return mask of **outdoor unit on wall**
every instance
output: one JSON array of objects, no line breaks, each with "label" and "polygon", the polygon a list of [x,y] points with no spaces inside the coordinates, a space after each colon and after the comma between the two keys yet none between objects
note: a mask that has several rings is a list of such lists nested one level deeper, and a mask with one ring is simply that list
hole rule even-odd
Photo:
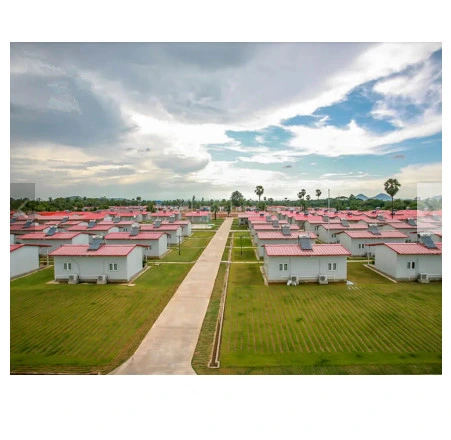
[{"label": "outdoor unit on wall", "polygon": [[79,283],[79,278],[78,274],[71,274],[70,276],[69,274],[68,284],[75,284]]},{"label": "outdoor unit on wall", "polygon": [[99,275],[97,278],[97,284],[107,284],[107,279],[108,279],[107,275]]},{"label": "outdoor unit on wall", "polygon": [[288,287],[290,285],[297,286],[298,284],[297,277],[295,276],[291,276],[289,280],[287,282]]},{"label": "outdoor unit on wall", "polygon": [[429,274],[423,273],[421,274],[420,275],[418,281],[421,283],[430,283],[430,279]]},{"label": "outdoor unit on wall", "polygon": [[326,275],[319,275],[319,279],[318,280],[319,284],[328,284],[328,279]]}]

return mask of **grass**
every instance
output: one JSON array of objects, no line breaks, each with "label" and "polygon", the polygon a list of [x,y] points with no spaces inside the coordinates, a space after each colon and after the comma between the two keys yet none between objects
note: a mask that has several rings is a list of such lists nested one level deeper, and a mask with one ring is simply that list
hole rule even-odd
[{"label": "grass", "polygon": [[314,284],[304,284],[297,286],[275,285],[265,286],[258,265],[254,264],[231,265],[220,356],[221,369],[208,371],[199,369],[199,373],[214,374],[442,374],[442,328],[441,283],[422,284],[418,283],[393,283],[366,268],[361,263],[349,263],[348,268],[348,277],[355,285],[337,284],[322,285]]},{"label": "grass", "polygon": [[223,286],[226,269],[226,263],[221,263],[218,272],[207,311],[203,323],[202,328],[192,361],[192,366],[197,374],[214,374],[217,370],[208,368],[207,366],[211,358],[216,325],[220,304],[221,295]]},{"label": "grass", "polygon": [[205,249],[211,239],[215,234],[215,232],[208,232],[204,234],[197,232],[190,237],[186,239],[181,243],[180,248],[180,256],[178,245],[171,246],[171,250],[166,256],[161,259],[161,261],[166,262],[192,262],[196,261]]},{"label": "grass", "polygon": [[105,285],[87,284],[70,285],[64,284],[44,284],[53,279],[53,267],[10,283],[10,373],[27,374],[37,373],[46,374],[89,374],[108,373],[121,364],[131,356],[164,308],[180,283],[191,268],[192,264],[154,266],[136,280],[134,287],[109,284]]}]

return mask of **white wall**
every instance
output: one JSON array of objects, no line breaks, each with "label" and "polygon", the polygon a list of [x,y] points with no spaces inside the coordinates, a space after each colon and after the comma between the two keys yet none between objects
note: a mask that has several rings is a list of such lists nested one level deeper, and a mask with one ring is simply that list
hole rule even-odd
[{"label": "white wall", "polygon": [[25,244],[43,244],[50,245],[50,247],[43,247],[39,248],[39,253],[42,255],[46,255],[52,251],[57,249],[63,245],[70,244],[89,244],[89,238],[90,238],[88,234],[80,234],[72,239],[63,240],[47,239],[28,239],[24,240],[19,238],[20,241]]},{"label": "white wall", "polygon": [[[340,231],[335,230],[330,230],[328,236],[328,232],[326,228],[325,229],[323,225],[320,225],[317,232],[319,240],[325,243],[339,243],[339,235],[336,233]],[[341,231],[342,231],[346,228],[344,228]]]},{"label": "white wall", "polygon": [[15,235],[10,233],[10,244],[15,244]]},{"label": "white wall", "polygon": [[127,267],[128,271],[128,276],[127,280],[129,280],[136,274],[143,269],[143,248],[141,247],[136,247],[130,253],[127,257],[128,261]]},{"label": "white wall", "polygon": [[39,269],[39,248],[36,246],[23,246],[10,253],[10,278],[11,278],[33,271]]},{"label": "white wall", "polygon": [[[317,282],[319,275],[325,275],[329,277],[329,282],[336,281],[344,281],[347,277],[347,260],[346,256],[334,256],[328,257],[324,256],[300,257],[268,257],[265,252],[264,263],[265,271],[270,282],[285,282],[292,276],[300,277],[305,281],[310,281]],[[337,263],[337,270],[328,271],[328,263]],[[288,264],[288,271],[280,271],[279,266],[281,264]]]},{"label": "white wall", "polygon": [[397,277],[397,253],[385,246],[381,245],[382,246],[375,246],[374,252],[375,256],[375,268],[388,275],[395,278]]}]

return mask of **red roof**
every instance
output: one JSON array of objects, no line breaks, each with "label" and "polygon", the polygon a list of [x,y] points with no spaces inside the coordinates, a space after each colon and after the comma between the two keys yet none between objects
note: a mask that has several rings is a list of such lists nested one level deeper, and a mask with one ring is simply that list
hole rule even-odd
[{"label": "red roof", "polygon": [[17,225],[16,224],[12,224],[11,226],[10,224],[10,231],[22,231],[27,232],[42,231],[45,229],[49,228],[49,226],[47,225],[39,225],[33,226],[33,225],[27,228],[22,227],[25,225],[21,224]]},{"label": "red roof", "polygon": [[79,235],[80,235],[80,233],[74,232],[73,233],[67,232],[61,232],[59,233],[55,233],[54,235],[48,236],[44,233],[38,233],[26,234],[19,237],[17,237],[21,240],[70,240]]},{"label": "red roof", "polygon": [[114,224],[110,224],[108,225],[96,225],[90,228],[87,227],[89,226],[83,225],[78,225],[67,228],[67,231],[83,231],[87,232],[94,231],[107,231],[111,229],[111,228],[115,226]]},{"label": "red roof", "polygon": [[349,226],[344,226],[340,223],[335,223],[329,224],[325,223],[327,224],[322,224],[318,226],[325,228],[327,230],[331,230],[335,231],[340,230],[344,231],[347,230],[366,230],[368,229],[368,225],[355,223],[357,224],[355,224],[349,223]]},{"label": "red roof", "polygon": [[299,244],[287,244],[285,245],[265,245],[265,251],[268,256],[302,256],[300,257],[309,256],[350,256],[351,254],[343,245],[339,244],[312,244],[312,250],[303,250]]},{"label": "red roof", "polygon": [[[257,231],[271,230],[276,231],[281,230],[281,223],[278,224],[280,225],[275,227],[271,224],[273,223],[269,223],[265,224],[257,225],[253,226],[254,230]],[[298,230],[300,229],[298,225],[292,224],[288,226],[290,226],[290,230]]]},{"label": "red roof", "polygon": [[361,238],[370,239],[374,239],[395,238],[408,238],[406,234],[398,231],[380,231],[380,235],[376,235],[368,231],[344,231],[340,234],[346,234],[352,238],[357,239]]},{"label": "red roof", "polygon": [[160,231],[158,230],[165,231],[175,231],[182,227],[180,226],[182,225],[173,224],[167,223],[169,224],[164,224],[162,223],[160,227],[156,227],[155,228],[153,224],[144,224],[140,225],[140,230],[143,231]]},{"label": "red roof", "polygon": [[278,231],[261,232],[257,232],[257,236],[259,240],[278,239],[296,239],[301,235],[310,235],[308,236],[312,239],[316,239],[318,237],[317,236],[314,232],[310,231],[306,232],[302,231],[302,234],[298,233],[301,231],[293,232],[292,231],[290,235],[283,235],[282,231],[278,229]]},{"label": "red roof", "polygon": [[105,236],[105,240],[158,240],[165,232],[139,232],[137,235],[133,236],[128,232],[117,232],[115,233],[111,233]]},{"label": "red roof", "polygon": [[12,252],[26,245],[22,244],[11,244],[10,247],[10,252]]},{"label": "red roof", "polygon": [[394,222],[388,221],[387,224],[388,225],[396,229],[407,229],[416,230],[417,228],[417,226],[409,225],[408,223],[402,222]]},{"label": "red roof", "polygon": [[442,243],[435,243],[438,249],[430,249],[423,245],[418,243],[385,243],[383,244],[389,248],[394,251],[398,254],[405,255],[442,255]]},{"label": "red roof", "polygon": [[159,212],[153,213],[152,212],[151,217],[169,217],[173,215],[178,215],[179,213],[180,212],[170,211],[164,212],[160,211]]},{"label": "red roof", "polygon": [[88,251],[89,245],[64,245],[48,254],[51,256],[118,256],[127,256],[138,245],[102,245],[99,249],[95,250]]}]

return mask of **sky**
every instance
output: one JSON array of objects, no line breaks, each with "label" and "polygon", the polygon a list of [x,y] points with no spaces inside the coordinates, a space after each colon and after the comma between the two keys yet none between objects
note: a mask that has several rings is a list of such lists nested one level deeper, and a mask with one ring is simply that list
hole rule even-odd
[{"label": "sky", "polygon": [[316,189],[320,189],[324,198],[330,189],[331,197],[365,194],[370,197],[384,191],[384,182],[393,176],[402,184],[398,198],[417,197],[417,184],[442,183],[442,43],[355,43],[12,43],[10,47],[10,181],[36,183],[36,197],[43,199],[70,196],[143,198],[147,200],[228,198],[237,189],[248,199],[258,200],[254,188],[262,184],[266,198],[295,200],[301,188],[314,198]]}]

